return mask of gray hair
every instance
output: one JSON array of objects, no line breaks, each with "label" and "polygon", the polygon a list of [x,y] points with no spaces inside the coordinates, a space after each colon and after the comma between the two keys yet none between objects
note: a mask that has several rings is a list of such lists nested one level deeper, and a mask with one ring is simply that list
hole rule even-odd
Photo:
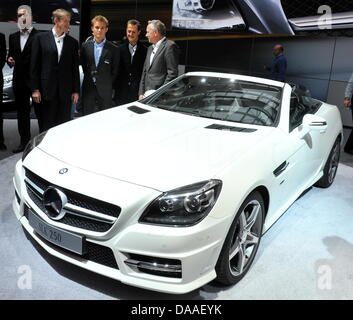
[{"label": "gray hair", "polygon": [[162,36],[166,36],[166,27],[164,23],[159,20],[151,20],[147,22],[149,23],[147,24],[152,25],[153,30],[157,30]]},{"label": "gray hair", "polygon": [[26,10],[29,15],[32,16],[32,10],[30,6],[26,5],[22,5],[18,7],[17,12],[19,12],[21,10]]}]

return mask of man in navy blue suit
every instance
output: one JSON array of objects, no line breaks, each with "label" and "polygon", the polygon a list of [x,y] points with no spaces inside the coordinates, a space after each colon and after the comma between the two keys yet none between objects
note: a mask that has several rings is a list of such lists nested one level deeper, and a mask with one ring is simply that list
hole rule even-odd
[{"label": "man in navy blue suit", "polygon": [[273,49],[273,53],[275,57],[272,63],[271,67],[265,67],[267,70],[271,72],[271,77],[273,80],[285,82],[286,81],[287,61],[287,60],[283,53],[284,49],[282,45],[278,44],[276,45],[275,45]]}]

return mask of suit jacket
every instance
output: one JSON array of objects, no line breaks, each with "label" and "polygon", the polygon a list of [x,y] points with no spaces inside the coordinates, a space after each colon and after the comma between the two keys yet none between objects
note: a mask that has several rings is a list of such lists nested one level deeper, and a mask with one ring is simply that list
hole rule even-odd
[{"label": "suit jacket", "polygon": [[140,82],[143,69],[147,53],[147,47],[138,41],[137,46],[132,62],[131,59],[131,54],[129,48],[129,43],[128,41],[119,47],[120,49],[120,55],[119,74],[116,82],[114,87],[115,89],[115,99],[116,103],[121,104],[129,103],[138,99],[138,95]]},{"label": "suit jacket", "polygon": [[21,90],[25,86],[30,88],[30,71],[31,53],[32,45],[35,35],[39,32],[34,28],[33,28],[28,38],[24,48],[21,53],[20,35],[20,31],[14,33],[9,36],[9,47],[8,58],[11,57],[15,60],[15,64],[13,72],[13,87]]},{"label": "suit jacket", "polygon": [[77,40],[68,35],[65,36],[60,60],[58,63],[58,53],[54,37],[51,29],[50,31],[38,33],[35,37],[32,45],[31,68],[31,87],[32,91],[36,90],[40,90],[43,99],[49,101],[56,98],[58,91],[62,98],[70,98],[72,93],[80,93],[79,62],[79,48]]},{"label": "suit jacket", "polygon": [[[103,100],[112,102],[113,85],[116,79],[119,69],[119,61],[120,57],[119,48],[109,41],[106,41],[103,47],[98,65],[95,64],[94,49],[94,41],[91,40],[84,43],[81,48],[81,61],[84,74],[83,86],[82,89],[83,99],[92,92],[97,89],[98,93]],[[95,85],[94,84],[93,76],[96,80]]]},{"label": "suit jacket", "polygon": [[[1,92],[0,99],[0,105],[2,101],[3,83],[3,74],[2,70],[5,64],[6,58],[6,42],[5,37],[3,33],[0,33],[0,94]],[[1,109],[0,111],[1,113]]]},{"label": "suit jacket", "polygon": [[140,84],[139,92],[140,96],[149,90],[154,90],[169,82],[174,79],[178,76],[179,50],[178,46],[174,42],[170,40],[164,39],[160,45],[153,59],[152,64],[150,64],[150,57],[153,50],[152,46],[149,47],[144,65],[143,71]]},{"label": "suit jacket", "polygon": [[272,79],[274,80],[281,81],[285,81],[286,75],[287,66],[287,62],[286,57],[282,54],[280,55],[275,57],[272,63],[271,68]]}]

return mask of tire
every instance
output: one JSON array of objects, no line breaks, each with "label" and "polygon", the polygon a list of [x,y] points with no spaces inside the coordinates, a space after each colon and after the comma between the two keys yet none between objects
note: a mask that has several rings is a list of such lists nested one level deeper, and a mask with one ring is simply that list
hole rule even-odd
[{"label": "tire", "polygon": [[340,144],[341,140],[339,136],[335,142],[331,150],[327,160],[325,164],[324,170],[324,173],[320,180],[317,181],[314,186],[323,188],[327,188],[331,186],[335,178],[337,171],[339,163],[340,155]]},{"label": "tire", "polygon": [[[232,224],[228,232],[215,268],[217,275],[216,281],[224,285],[233,285],[242,279],[248,271],[253,261],[260,243],[263,227],[265,208],[263,199],[260,193],[256,191],[248,196],[238,211]],[[250,221],[254,222],[249,229]]]}]

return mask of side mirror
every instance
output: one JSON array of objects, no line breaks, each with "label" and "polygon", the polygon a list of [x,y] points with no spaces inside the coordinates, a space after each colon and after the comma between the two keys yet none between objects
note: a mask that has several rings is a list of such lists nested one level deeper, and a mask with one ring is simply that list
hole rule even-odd
[{"label": "side mirror", "polygon": [[301,139],[305,137],[308,133],[312,131],[316,131],[325,132],[327,128],[327,121],[323,118],[319,116],[310,114],[306,114],[303,118],[301,129],[299,132],[299,138]]},{"label": "side mirror", "polygon": [[145,92],[144,96],[147,97],[154,93],[156,90],[149,90]]}]

